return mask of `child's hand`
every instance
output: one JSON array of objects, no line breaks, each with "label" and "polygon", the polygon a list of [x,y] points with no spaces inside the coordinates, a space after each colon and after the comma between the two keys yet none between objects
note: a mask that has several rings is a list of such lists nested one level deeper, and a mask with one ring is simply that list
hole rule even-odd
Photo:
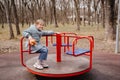
[{"label": "child's hand", "polygon": [[36,45],[36,43],[35,39],[34,39],[30,36],[29,35],[29,39],[30,45],[34,46],[32,45]]},{"label": "child's hand", "polygon": [[35,39],[30,39],[30,45],[33,45],[31,46],[36,45],[36,43]]}]

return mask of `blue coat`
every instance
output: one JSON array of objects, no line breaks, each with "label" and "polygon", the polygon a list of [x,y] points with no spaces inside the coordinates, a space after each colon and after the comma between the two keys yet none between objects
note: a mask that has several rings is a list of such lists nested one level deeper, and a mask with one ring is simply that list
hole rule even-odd
[{"label": "blue coat", "polygon": [[[34,38],[36,40],[37,44],[33,46],[31,46],[31,52],[34,53],[41,49],[43,46],[40,41],[41,37],[45,35],[51,35],[55,33],[52,31],[45,31],[39,30],[34,26],[36,25],[31,25],[28,29],[24,30],[22,34],[26,39],[27,37],[28,39],[29,35],[33,37],[31,38]],[[27,50],[28,48],[28,40],[26,44]]]}]

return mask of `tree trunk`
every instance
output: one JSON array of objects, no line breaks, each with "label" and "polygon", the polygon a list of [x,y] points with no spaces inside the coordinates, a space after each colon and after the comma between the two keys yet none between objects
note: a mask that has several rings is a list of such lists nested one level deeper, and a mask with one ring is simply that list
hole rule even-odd
[{"label": "tree trunk", "polygon": [[[83,21],[85,27],[85,18],[86,20],[85,11],[85,7],[83,9],[84,16]],[[83,0],[84,6],[85,6],[85,1]]]},{"label": "tree trunk", "polygon": [[56,8],[55,4],[56,4],[55,0],[51,0],[52,2],[53,13],[55,25],[55,27],[58,27],[56,14]]},{"label": "tree trunk", "polygon": [[91,0],[88,0],[88,25],[90,25],[91,19],[91,13],[90,6],[91,8],[90,4]]},{"label": "tree trunk", "polygon": [[22,0],[21,4],[22,6],[21,7],[22,11],[21,9],[22,12],[21,13],[22,17],[21,15],[21,23],[23,28],[24,24],[25,20],[24,21],[25,17],[24,19],[25,15],[24,17],[25,11],[24,7],[25,9],[26,7],[24,1],[25,0]]},{"label": "tree trunk", "polygon": [[101,0],[102,6],[102,25],[104,29],[105,27],[105,9],[104,2],[106,1],[102,0]]},{"label": "tree trunk", "polygon": [[106,27],[105,26],[106,32],[106,40],[109,41],[113,41],[115,38],[115,29],[116,31],[115,26],[115,18],[114,20],[115,15],[114,11],[115,1],[113,0],[108,0],[107,4],[108,2],[107,7],[107,14]]},{"label": "tree trunk", "polygon": [[50,16],[50,23],[51,25],[53,21],[53,17],[52,13],[53,15],[53,10],[52,5],[50,0],[49,2],[49,6],[50,12],[49,10]]},{"label": "tree trunk", "polygon": [[20,35],[20,31],[19,24],[19,19],[17,13],[16,4],[15,6],[15,2],[16,1],[12,0],[11,1],[13,7],[13,11],[15,20],[16,27],[17,35]]},{"label": "tree trunk", "polygon": [[7,22],[9,26],[9,31],[10,29],[9,33],[10,31],[10,38],[8,39],[13,39],[14,38],[13,27],[12,29],[11,18],[10,19],[11,13],[10,4],[9,0],[4,0],[5,6],[6,4],[5,8],[6,14]]},{"label": "tree trunk", "polygon": [[0,22],[1,24],[3,25],[1,26],[3,30],[4,28],[4,15],[2,14],[0,14],[1,19]]},{"label": "tree trunk", "polygon": [[[28,9],[31,12],[31,18],[33,19],[30,22],[28,22],[30,24],[30,22],[34,23],[35,17],[34,17],[34,11],[36,11],[34,10],[34,5],[33,2],[31,2],[31,5],[27,5]],[[33,0],[32,0],[33,1]]]},{"label": "tree trunk", "polygon": [[5,8],[2,2],[0,2],[0,13],[1,21],[0,19],[2,26],[2,28],[4,28],[4,24],[5,16],[5,9],[4,11]]},{"label": "tree trunk", "polygon": [[76,14],[77,27],[77,30],[80,30],[80,23],[81,25],[80,17],[79,4],[79,0],[74,0],[75,5],[74,3],[75,7],[77,16]]},{"label": "tree trunk", "polygon": [[69,3],[64,0],[63,1],[63,12],[64,20],[63,20],[65,24],[65,21],[68,25],[69,24],[69,20],[67,16],[68,12],[69,14],[69,8],[68,10]]},{"label": "tree trunk", "polygon": [[44,0],[43,5],[44,3],[44,11],[45,17],[44,19],[45,23],[45,27],[47,23],[48,25],[47,17],[48,19],[47,15],[46,4],[46,0]]}]

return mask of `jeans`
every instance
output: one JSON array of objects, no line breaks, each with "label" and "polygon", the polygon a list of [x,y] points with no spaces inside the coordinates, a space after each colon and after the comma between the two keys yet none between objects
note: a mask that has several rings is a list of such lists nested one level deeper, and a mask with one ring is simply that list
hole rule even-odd
[{"label": "jeans", "polygon": [[39,56],[38,58],[40,61],[48,59],[47,58],[48,52],[48,48],[44,46],[39,50],[36,52],[41,54]]}]

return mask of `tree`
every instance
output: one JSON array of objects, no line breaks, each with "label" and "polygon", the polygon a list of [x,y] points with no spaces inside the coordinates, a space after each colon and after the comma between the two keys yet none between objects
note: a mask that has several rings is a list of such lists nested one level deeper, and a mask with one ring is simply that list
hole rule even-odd
[{"label": "tree", "polygon": [[94,5],[95,17],[95,23],[98,23],[99,25],[99,6],[100,0],[94,0]]},{"label": "tree", "polygon": [[106,37],[105,37],[107,41],[111,41],[115,39],[115,36],[116,32],[115,34],[116,30],[116,26],[115,22],[116,24],[115,17],[115,10],[114,12],[115,6],[115,1],[113,0],[107,0],[109,1],[105,3],[107,3],[107,12],[106,16],[107,14],[106,23],[106,28],[105,26],[106,33]]},{"label": "tree", "polygon": [[[65,0],[60,0],[60,3],[59,3],[61,10],[60,8],[61,13],[60,11],[61,15],[58,16],[60,16],[62,21],[61,21],[64,26],[64,23],[69,23],[68,15],[69,13],[70,8],[69,10],[70,6],[69,1]],[[62,17],[61,18],[61,16],[62,16]]]},{"label": "tree", "polygon": [[20,35],[19,22],[19,20],[16,7],[15,2],[16,1],[12,0],[11,1],[13,7],[13,11],[15,20],[16,28],[17,35]]},{"label": "tree", "polygon": [[31,13],[31,17],[32,15],[31,19],[32,17],[32,23],[34,23],[35,18],[34,14],[35,10],[34,6],[35,8],[35,5],[34,0],[32,0],[32,2],[31,0],[29,4],[27,4],[28,9]]},{"label": "tree", "polygon": [[48,24],[47,15],[46,4],[46,0],[44,0],[43,3],[44,10],[45,18],[44,16],[45,25],[45,27],[47,22]]},{"label": "tree", "polygon": [[76,11],[76,16],[77,26],[77,30],[80,30],[80,26],[81,22],[80,19],[80,15],[79,4],[79,0],[74,0],[74,3]]},{"label": "tree", "polygon": [[10,38],[8,39],[14,39],[14,35],[12,26],[11,21],[11,16],[10,18],[11,14],[11,5],[9,0],[4,0],[4,5],[7,5],[3,7],[5,7],[6,14],[7,22],[9,26],[9,31],[10,29],[9,33],[10,31]]},{"label": "tree", "polygon": [[84,27],[85,25],[85,18],[86,20],[85,11],[85,4],[86,0],[83,0],[83,4],[84,6],[83,10],[84,18],[83,23],[84,21]]},{"label": "tree", "polygon": [[4,10],[5,8],[3,4],[2,3],[1,1],[0,3],[0,12],[1,10],[0,16],[1,18],[0,23],[2,24],[2,28],[4,28],[4,21],[5,15],[4,17],[5,11]]},{"label": "tree", "polygon": [[91,7],[90,2],[91,4],[91,0],[88,0],[88,23],[90,26],[91,18],[91,8],[90,10]]},{"label": "tree", "polygon": [[49,0],[49,10],[48,8],[49,12],[49,16],[50,14],[49,19],[51,25],[53,21],[53,14],[52,16],[53,12],[52,4],[51,0]]},{"label": "tree", "polygon": [[56,5],[55,7],[56,3],[56,0],[51,0],[52,2],[53,13],[55,25],[55,27],[58,27],[57,19],[56,14]]},{"label": "tree", "polygon": [[104,0],[101,0],[102,6],[102,25],[104,29],[105,27],[105,4],[104,6],[105,2]]}]

